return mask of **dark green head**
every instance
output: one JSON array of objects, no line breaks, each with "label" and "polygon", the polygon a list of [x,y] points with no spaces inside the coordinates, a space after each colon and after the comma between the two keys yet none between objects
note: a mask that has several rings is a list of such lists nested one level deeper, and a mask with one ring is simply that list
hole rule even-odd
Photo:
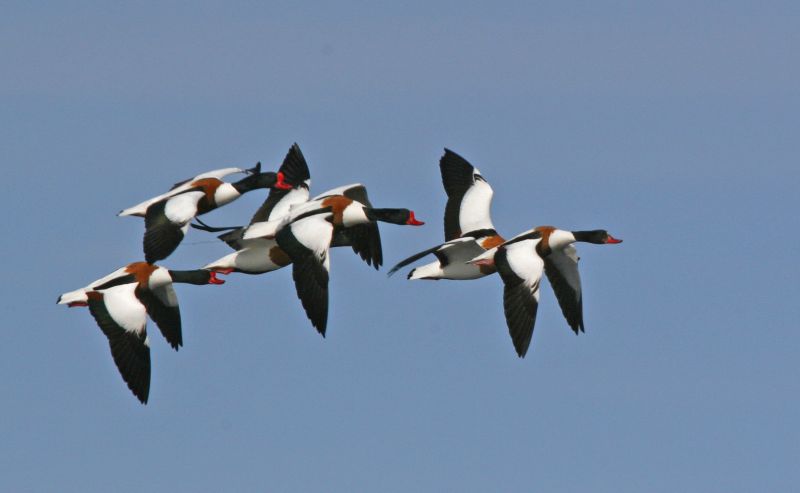
[{"label": "dark green head", "polygon": [[258,172],[250,175],[237,182],[233,183],[234,188],[241,194],[245,193],[249,191],[264,188],[274,188],[284,190],[288,190],[293,187],[284,181],[283,173],[267,172],[262,173]]},{"label": "dark green head", "polygon": [[370,208],[365,208],[365,214],[370,221],[378,221],[395,224],[419,226],[424,224],[424,222],[418,221],[415,217],[414,212],[408,209],[398,208],[384,208],[380,209]]},{"label": "dark green head", "polygon": [[605,230],[591,230],[589,231],[577,231],[573,232],[576,241],[597,244],[614,244],[621,243],[622,239],[617,239],[613,237]]},{"label": "dark green head", "polygon": [[199,285],[214,284],[224,284],[225,281],[216,277],[217,272],[201,269],[189,270],[185,271],[181,270],[169,270],[170,276],[175,283],[183,283]]}]

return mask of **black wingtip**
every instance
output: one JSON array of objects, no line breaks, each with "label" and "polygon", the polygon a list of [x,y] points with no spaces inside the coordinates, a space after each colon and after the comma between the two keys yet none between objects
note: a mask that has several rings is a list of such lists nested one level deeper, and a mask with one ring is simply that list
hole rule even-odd
[{"label": "black wingtip", "polygon": [[168,200],[162,200],[148,207],[145,219],[145,233],[143,239],[143,248],[146,261],[151,264],[168,257],[178,248],[184,237],[184,233],[179,225],[172,223],[167,217],[165,213],[165,207]]},{"label": "black wingtip", "polygon": [[583,321],[579,321],[572,324],[570,324],[570,327],[577,336],[581,333],[585,333]]},{"label": "black wingtip", "polygon": [[304,181],[310,179],[310,172],[305,158],[298,144],[294,143],[290,148],[283,160],[279,170],[284,173],[286,182],[294,186],[298,186]]},{"label": "black wingtip", "polygon": [[407,275],[407,279],[410,280],[416,269],[415,267],[415,269],[411,269]]},{"label": "black wingtip", "polygon": [[[143,405],[147,405],[149,398],[150,383],[149,380],[142,386],[137,384],[131,381],[126,381],[127,385],[129,389],[132,393],[139,401]],[[125,378],[123,375],[123,379]]]},{"label": "black wingtip", "polygon": [[527,344],[522,341],[513,341],[515,349],[519,358],[521,359],[525,358],[530,346],[530,340]]},{"label": "black wingtip", "polygon": [[312,324],[323,337],[323,339],[326,335],[328,316],[327,306],[326,309],[321,313],[316,314],[314,320],[312,320]]},{"label": "black wingtip", "polygon": [[327,306],[323,313],[310,313],[304,304],[304,309],[306,309],[306,313],[313,326],[322,337],[325,338],[326,334],[328,315],[327,310]]},{"label": "black wingtip", "polygon": [[311,320],[312,325],[323,338],[327,337],[326,336],[327,322],[327,313],[324,320]]},{"label": "black wingtip", "polygon": [[451,166],[455,165],[461,167],[468,167],[469,169],[473,168],[472,164],[464,158],[464,157],[448,148],[444,148],[444,153],[440,159],[440,166]]},{"label": "black wingtip", "polygon": [[259,160],[254,167],[249,169],[245,170],[245,173],[249,174],[254,175],[260,174],[261,170],[261,164],[262,164]]}]

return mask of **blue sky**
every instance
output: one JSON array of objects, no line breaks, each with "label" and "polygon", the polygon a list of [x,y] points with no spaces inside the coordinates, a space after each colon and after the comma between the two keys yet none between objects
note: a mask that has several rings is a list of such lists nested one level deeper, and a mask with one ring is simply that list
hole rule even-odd
[{"label": "blue sky", "polygon": [[[792,2],[645,3],[641,2],[405,2],[391,5],[355,1],[326,5],[298,2],[182,2],[111,5],[104,2],[9,2],[0,21],[0,147],[8,184],[0,198],[6,214],[5,337],[1,350],[0,489],[8,491],[495,491],[789,491],[797,488],[800,441],[798,385],[797,219],[800,9]],[[55,298],[141,257],[142,221],[114,214],[200,171],[229,166],[276,165],[296,140],[312,168],[312,193],[350,182],[365,183],[376,206],[413,208],[428,224],[421,228],[381,227],[387,268],[375,273],[347,250],[333,253],[328,338],[319,337],[303,315],[288,269],[263,276],[229,276],[225,286],[179,286],[186,346],[175,354],[151,325],[153,376],[149,405],[139,406],[116,372],[104,338],[86,310],[55,306]],[[497,229],[508,236],[542,223],[572,229],[607,228],[623,245],[581,247],[587,334],[575,337],[562,318],[551,290],[545,286],[530,353],[518,360],[503,322],[501,281],[414,283],[384,274],[393,263],[441,240],[444,199],[437,163],[445,145],[476,164],[495,189],[493,216]],[[162,266],[192,269],[227,253],[225,245],[195,231]],[[210,224],[245,222],[263,198],[254,193],[205,217]]]}]

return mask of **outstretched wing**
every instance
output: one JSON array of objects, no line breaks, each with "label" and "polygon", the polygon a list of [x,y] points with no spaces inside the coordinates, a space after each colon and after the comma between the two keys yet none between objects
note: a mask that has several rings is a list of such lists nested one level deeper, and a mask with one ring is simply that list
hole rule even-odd
[{"label": "outstretched wing", "polygon": [[581,282],[578,267],[578,257],[574,245],[569,245],[562,250],[554,250],[544,259],[544,270],[553,289],[563,314],[572,330],[577,334],[584,331]]},{"label": "outstretched wing", "polygon": [[113,359],[123,379],[136,397],[143,403],[147,404],[150,382],[150,359],[149,344],[145,328],[146,322],[145,308],[134,296],[135,283],[114,287],[102,292],[91,291],[87,295],[90,312],[108,340]]},{"label": "outstretched wing", "polygon": [[381,241],[379,229],[377,223],[368,223],[344,228],[336,228],[331,245],[332,247],[345,246],[350,246],[368,265],[372,265],[377,271],[383,262]]},{"label": "outstretched wing", "polygon": [[485,251],[476,241],[473,237],[464,237],[462,238],[456,238],[445,243],[437,245],[433,247],[413,255],[403,260],[394,266],[388,273],[389,276],[393,275],[396,271],[430,254],[434,254],[439,261],[442,267],[450,264],[459,262],[464,263],[476,257]]},{"label": "outstretched wing", "polygon": [[443,268],[451,264],[463,264],[468,262],[484,252],[485,251],[475,239],[470,237],[461,237],[450,241],[442,245],[434,254],[439,260],[442,267]]},{"label": "outstretched wing", "polygon": [[365,186],[360,184],[354,184],[343,190],[342,195],[343,195],[370,208],[373,207],[368,197],[367,190]]},{"label": "outstretched wing", "polygon": [[155,203],[148,207],[145,217],[145,232],[143,243],[146,262],[153,263],[167,257],[176,249],[181,242],[191,220],[197,214],[199,200],[205,195],[202,191],[191,190]]},{"label": "outstretched wing", "polygon": [[245,172],[245,170],[237,167],[231,167],[227,168],[224,168],[202,173],[194,177],[175,183],[170,189],[170,191],[178,191],[177,189],[182,186],[189,184],[197,180],[208,178],[212,178],[221,179],[226,176],[232,174]]},{"label": "outstretched wing", "polygon": [[535,240],[526,240],[498,248],[494,256],[495,264],[504,284],[504,309],[507,324],[512,341],[520,358],[525,356],[530,344],[537,314],[540,282],[543,270],[543,262],[535,251]]},{"label": "outstretched wing", "polygon": [[445,210],[444,220],[445,240],[449,241],[469,232],[483,229],[490,230],[494,229],[491,219],[490,213],[493,190],[477,169],[462,157],[446,148],[445,153],[440,160],[440,169],[444,188],[448,198]]},{"label": "outstretched wing", "polygon": [[[331,246],[335,247],[342,246],[351,246],[354,252],[360,256],[367,264],[379,269],[383,262],[381,240],[378,224],[374,222],[358,225],[347,228],[336,228]],[[369,208],[372,206],[365,186],[357,183],[342,186],[329,190],[317,196],[312,200],[316,201],[332,196],[341,195],[360,203]]]},{"label": "outstretched wing", "polygon": [[444,245],[440,244],[426,250],[417,253],[401,261],[391,268],[387,274],[389,276],[393,275],[397,271],[402,268],[405,267],[422,258],[437,251],[437,250]]},{"label": "outstretched wing", "polygon": [[144,305],[150,318],[154,321],[169,344],[177,351],[183,343],[182,338],[182,328],[180,312],[176,294],[172,283],[168,283],[163,286],[157,288],[153,290],[141,289],[137,289],[136,295]]},{"label": "outstretched wing", "polygon": [[281,229],[276,236],[277,243],[292,260],[293,268],[292,272],[297,294],[312,325],[324,336],[326,332],[328,309],[329,258],[328,253],[334,227],[329,220],[331,216],[330,211],[322,209],[317,213],[301,218]]},{"label": "outstretched wing", "polygon": [[119,216],[131,216],[129,215],[144,217],[146,213],[147,208],[154,204],[184,192],[192,188],[192,184],[197,180],[211,178],[220,179],[232,173],[245,172],[245,170],[238,168],[224,168],[203,173],[192,178],[175,184],[168,192],[144,201],[136,205],[123,210],[118,213]]},{"label": "outstretched wing", "polygon": [[250,224],[278,218],[288,213],[291,205],[307,201],[309,196],[310,174],[307,163],[298,145],[295,142],[287,153],[279,170],[284,176],[284,181],[294,187],[288,191],[272,187],[267,198],[250,220]]},{"label": "outstretched wing", "polygon": [[331,189],[320,194],[313,198],[312,200],[319,200],[328,197],[338,195],[342,195],[359,202],[371,208],[365,186],[358,183],[341,186]]}]

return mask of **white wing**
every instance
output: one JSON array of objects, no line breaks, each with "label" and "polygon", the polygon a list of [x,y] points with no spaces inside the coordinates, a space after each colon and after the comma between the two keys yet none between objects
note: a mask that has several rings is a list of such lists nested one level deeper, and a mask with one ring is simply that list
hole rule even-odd
[{"label": "white wing", "polygon": [[341,186],[322,193],[316,196],[313,200],[318,200],[327,197],[335,195],[344,195],[349,190],[358,187],[363,187],[363,185],[359,183],[350,184]]},{"label": "white wing", "polygon": [[493,195],[493,191],[490,185],[485,181],[475,180],[474,184],[466,191],[462,200],[459,215],[459,223],[461,228],[462,234],[472,231],[484,229],[494,229],[491,219],[491,203]]},{"label": "white wing", "polygon": [[314,200],[305,202],[298,202],[290,206],[288,213],[275,219],[254,223],[247,227],[243,234],[243,239],[246,240],[256,238],[265,238],[269,239],[274,238],[278,231],[288,224],[294,221],[300,216],[305,213],[320,209],[323,200],[315,199]]},{"label": "white wing", "polygon": [[321,258],[326,255],[329,249],[333,230],[333,225],[327,219],[331,217],[332,213],[325,213],[311,216],[292,223],[292,232],[295,237],[301,244]]},{"label": "white wing", "polygon": [[165,216],[174,224],[179,225],[183,225],[187,224],[197,215],[198,205],[199,201],[205,196],[204,192],[196,191],[180,194],[168,199],[165,204],[164,211]]},{"label": "white wing", "polygon": [[228,167],[230,168],[225,168],[214,170],[197,175],[193,179],[189,180],[189,182],[205,178],[214,178],[221,179],[226,176],[231,174],[238,173],[244,173],[246,170],[236,167]]},{"label": "white wing", "polygon": [[498,249],[495,259],[495,264],[504,284],[504,310],[507,324],[512,341],[519,356],[524,357],[531,342],[538,306],[540,281],[542,276],[544,263],[535,250],[536,244],[541,240],[523,240]]},{"label": "white wing", "polygon": [[67,304],[77,302],[84,302],[87,300],[86,295],[87,291],[92,291],[95,287],[99,286],[119,277],[122,277],[129,274],[126,270],[127,266],[118,269],[111,273],[91,283],[85,287],[62,294],[58,300],[58,304]]},{"label": "white wing", "polygon": [[190,188],[192,183],[197,180],[207,178],[214,178],[221,179],[226,176],[235,173],[241,173],[246,171],[240,168],[230,167],[210,171],[198,175],[181,183],[177,184],[169,191],[140,203],[136,205],[123,210],[117,214],[120,216],[144,216],[148,207],[154,203],[164,199],[181,193]]},{"label": "white wing", "polygon": [[332,236],[333,226],[328,219],[333,215],[329,212],[314,215],[301,219],[280,230],[276,238],[277,242],[293,261],[292,274],[298,296],[313,326],[324,336],[326,330],[328,310],[329,259],[328,252]]},{"label": "white wing", "polygon": [[146,311],[144,306],[136,297],[134,292],[138,284],[133,283],[113,287],[103,291],[103,301],[108,312],[112,319],[123,329],[127,332],[139,334],[143,334],[145,330],[146,320]]},{"label": "white wing", "polygon": [[583,323],[581,282],[578,267],[578,258],[576,249],[573,245],[569,245],[562,249],[556,249],[544,259],[545,271],[556,296],[563,314],[571,328],[577,333],[584,330]]},{"label": "white wing", "polygon": [[244,240],[249,240],[259,238],[265,238],[269,239],[273,238],[282,227],[288,223],[288,216],[285,216],[278,219],[254,223],[248,226],[244,231],[242,238]]},{"label": "white wing", "polygon": [[307,202],[310,194],[308,189],[304,187],[300,187],[291,190],[282,197],[279,202],[276,203],[269,215],[268,219],[271,220],[279,219],[288,215],[290,211],[293,207]]}]

